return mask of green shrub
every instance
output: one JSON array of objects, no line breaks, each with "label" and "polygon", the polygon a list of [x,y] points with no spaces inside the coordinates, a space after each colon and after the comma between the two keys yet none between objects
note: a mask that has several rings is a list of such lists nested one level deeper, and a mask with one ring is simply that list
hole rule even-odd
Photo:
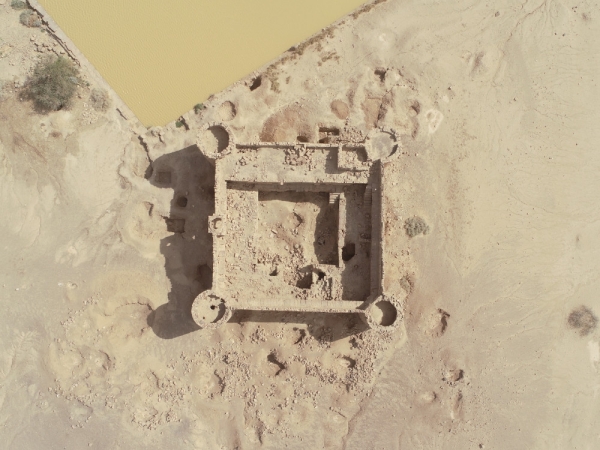
[{"label": "green shrub", "polygon": [[179,120],[175,122],[175,126],[178,128],[180,128],[184,126],[184,122],[180,120]]},{"label": "green shrub", "polygon": [[27,10],[22,12],[19,19],[20,19],[21,24],[31,28],[34,27],[40,27],[42,24],[41,20],[37,13],[31,10]]},{"label": "green shrub", "polygon": [[201,103],[199,103],[194,106],[194,112],[197,114],[201,111],[205,109],[205,106]]},{"label": "green shrub", "polygon": [[79,82],[79,72],[77,68],[71,61],[61,57],[47,59],[37,64],[33,74],[27,82],[25,86],[24,96],[33,101],[35,107],[38,111],[43,112],[56,111],[68,107]]},{"label": "green shrub", "polygon": [[28,4],[25,2],[21,0],[12,0],[11,3],[11,7],[16,10],[27,9],[28,9]]},{"label": "green shrub", "polygon": [[429,227],[422,218],[416,216],[406,220],[404,226],[407,235],[411,238],[416,236],[420,234],[427,234],[429,230]]},{"label": "green shrub", "polygon": [[89,100],[92,107],[97,111],[103,112],[107,111],[110,106],[110,99],[107,92],[103,89],[95,88],[91,91]]}]

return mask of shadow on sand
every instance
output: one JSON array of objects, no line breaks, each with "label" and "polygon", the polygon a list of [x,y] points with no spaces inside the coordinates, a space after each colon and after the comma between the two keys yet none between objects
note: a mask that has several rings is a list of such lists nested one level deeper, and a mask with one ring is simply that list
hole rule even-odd
[{"label": "shadow on sand", "polygon": [[191,314],[191,305],[198,294],[212,286],[212,236],[208,232],[208,217],[214,212],[214,167],[194,145],[163,156],[153,161],[152,170],[148,174],[149,181],[154,186],[173,189],[169,217],[165,217],[167,228],[172,234],[161,240],[160,249],[165,258],[165,270],[171,284],[171,288],[167,303],[159,307],[148,316],[148,323],[159,338],[171,339],[200,329],[193,320]]}]

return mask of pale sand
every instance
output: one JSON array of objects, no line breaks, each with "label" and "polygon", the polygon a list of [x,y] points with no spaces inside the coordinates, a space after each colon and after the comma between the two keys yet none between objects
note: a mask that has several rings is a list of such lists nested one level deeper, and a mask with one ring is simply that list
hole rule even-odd
[{"label": "pale sand", "polygon": [[[89,88],[82,89],[72,109],[40,117],[16,97],[13,81],[22,82],[38,56],[34,42],[51,44],[53,39],[37,30],[23,28],[7,3],[0,5],[0,77],[5,82],[0,107],[1,283],[3,306],[0,334],[4,347],[0,362],[0,438],[7,449],[89,448],[132,449],[329,448],[368,449],[594,449],[600,438],[600,412],[597,407],[600,378],[599,330],[570,327],[568,315],[582,305],[599,316],[600,231],[598,125],[598,6],[544,2],[487,6],[468,2],[426,4],[388,0],[292,57],[291,53],[263,75],[260,87],[250,91],[251,77],[212,97],[201,114],[185,114],[185,127],[170,125],[141,134],[134,118],[127,121],[113,108],[103,115],[88,107]],[[402,328],[383,337],[344,319],[321,315],[245,314],[217,330],[198,330],[188,312],[194,297],[210,285],[211,244],[206,219],[212,212],[213,170],[195,147],[197,129],[214,121],[226,123],[241,141],[294,141],[298,135],[315,142],[318,122],[337,127],[359,137],[375,126],[394,127],[402,136],[402,157],[385,168],[385,199],[392,207],[385,218],[386,290],[399,294],[409,289]],[[183,213],[175,201],[187,196],[185,233],[170,233],[163,218]],[[424,217],[430,232],[408,239],[403,228],[405,218]]]}]

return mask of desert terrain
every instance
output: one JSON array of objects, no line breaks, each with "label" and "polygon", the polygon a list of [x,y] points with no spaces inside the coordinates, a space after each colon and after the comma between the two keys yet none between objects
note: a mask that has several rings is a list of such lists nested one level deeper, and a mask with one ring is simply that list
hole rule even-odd
[{"label": "desert terrain", "polygon": [[[596,318],[600,313],[600,183],[599,72],[600,9],[598,3],[549,1],[453,2],[378,1],[366,5],[165,126],[146,129],[35,1],[40,26],[24,27],[9,0],[0,0],[0,283],[2,307],[0,322],[0,440],[6,449],[590,449],[600,448],[600,335]],[[370,329],[354,315],[293,312],[236,311],[221,328],[199,328],[190,311],[195,298],[213,287],[213,240],[207,219],[215,213],[215,167],[207,157],[200,131],[213,123],[223,124],[239,142],[363,142],[374,130],[393,129],[398,141],[397,157],[382,164],[382,290],[402,300],[399,326],[386,332]],[[301,228],[315,225],[328,200],[312,193],[305,198],[259,193],[260,247],[265,280],[273,274],[303,290],[292,248],[306,248],[303,258],[333,258],[328,235],[315,247]],[[77,63],[81,78],[71,106],[41,115],[21,94],[39,59],[58,54]],[[254,292],[236,270],[239,249],[225,257],[225,286],[238,287],[241,298]],[[359,266],[350,286],[353,298],[367,295]],[[363,186],[347,188],[349,209],[360,209]],[[111,106],[99,109],[93,99],[94,88],[107,91]],[[424,222],[419,234],[409,232],[407,220],[418,217]]]}]

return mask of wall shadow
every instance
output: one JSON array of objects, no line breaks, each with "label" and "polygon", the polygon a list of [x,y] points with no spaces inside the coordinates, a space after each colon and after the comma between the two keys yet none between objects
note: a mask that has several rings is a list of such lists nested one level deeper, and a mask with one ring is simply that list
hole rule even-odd
[{"label": "wall shadow", "polygon": [[346,229],[344,244],[342,248],[342,269],[341,273],[342,299],[347,300],[366,300],[371,292],[371,240],[362,239],[371,236],[371,210],[365,209],[364,198],[366,185],[358,185],[346,190],[346,215],[345,219]]},{"label": "wall shadow", "polygon": [[318,193],[321,200],[320,208],[316,218],[316,225],[314,233],[314,240],[313,244],[316,257],[319,264],[334,265],[338,265],[338,222],[339,208],[335,205],[329,205],[329,193]]},{"label": "wall shadow", "polygon": [[168,229],[172,234],[161,240],[160,249],[165,259],[165,270],[171,284],[167,303],[160,306],[148,316],[147,323],[160,338],[169,339],[184,335],[199,329],[191,315],[191,307],[196,296],[205,290],[210,289],[212,284],[212,236],[208,232],[208,217],[214,213],[214,166],[202,155],[197,146],[193,145],[186,148],[163,156],[155,160],[152,165],[152,170],[147,172],[147,177],[151,184],[158,187],[174,189],[168,217],[164,217]]}]

